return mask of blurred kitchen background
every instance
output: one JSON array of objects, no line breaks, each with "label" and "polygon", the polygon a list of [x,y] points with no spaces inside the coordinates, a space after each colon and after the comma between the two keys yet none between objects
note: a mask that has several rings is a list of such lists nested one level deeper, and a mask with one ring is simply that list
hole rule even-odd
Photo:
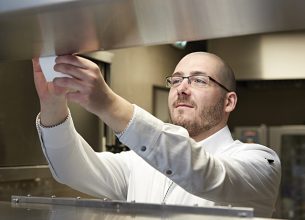
[{"label": "blurred kitchen background", "polygon": [[[177,0],[176,13],[184,15],[174,22],[162,20],[167,12],[164,8],[160,13],[165,13],[155,20],[145,20],[145,13],[152,16],[159,11],[155,8],[163,5],[162,1],[150,4],[150,10],[136,1],[125,1],[133,2],[133,6],[116,1],[112,3],[106,1],[97,8],[108,15],[107,9],[111,9],[118,18],[125,18],[124,22],[112,19],[99,23],[100,16],[88,16],[93,9],[76,1],[72,8],[62,4],[59,11],[59,6],[41,5],[41,8],[21,4],[16,6],[8,3],[0,9],[0,26],[3,30],[0,34],[1,49],[0,56],[0,175],[0,201],[9,201],[12,195],[61,196],[90,197],[54,181],[42,153],[35,126],[35,119],[39,110],[39,104],[33,81],[31,58],[35,56],[61,54],[77,52],[97,63],[103,71],[104,76],[114,91],[131,102],[136,104],[163,120],[168,122],[167,103],[168,90],[165,86],[165,77],[171,74],[179,60],[189,52],[206,51],[217,54],[231,65],[236,75],[237,82],[238,104],[236,110],[231,114],[229,126],[235,137],[243,141],[260,143],[269,146],[279,154],[282,162],[282,182],[275,217],[298,219],[305,218],[305,38],[305,18],[299,14],[305,6],[299,1],[291,1],[295,14],[281,0],[277,6],[259,1],[262,7],[244,8],[240,16],[248,16],[252,18],[245,25],[235,12],[240,6],[223,6],[219,0],[210,5],[191,0],[192,4]],[[77,129],[96,151],[106,151],[118,152],[129,149],[117,141],[112,132],[96,117],[71,102],[70,108]],[[204,5],[210,19],[207,23],[192,20],[187,12],[199,4]],[[64,29],[73,23],[72,32],[79,31],[74,23],[62,13],[74,14],[73,9],[81,12],[77,22],[87,32],[76,35],[66,33]],[[257,19],[262,19],[261,23],[257,23],[252,14],[246,11],[256,12]],[[229,15],[235,17],[239,23],[230,23]],[[97,38],[91,39],[94,28],[98,29]],[[274,13],[267,16],[267,9],[273,7]],[[218,14],[213,17],[213,10],[222,12],[223,17]],[[170,30],[165,30],[163,25],[157,22],[164,22]],[[40,32],[38,41],[33,35]],[[269,19],[275,17],[273,27]],[[180,9],[188,4],[195,6]],[[278,5],[285,6],[284,13]],[[166,1],[169,6],[172,1]],[[59,20],[61,25],[56,27]],[[155,28],[153,33],[148,31]],[[264,16],[259,15],[260,10]]]}]

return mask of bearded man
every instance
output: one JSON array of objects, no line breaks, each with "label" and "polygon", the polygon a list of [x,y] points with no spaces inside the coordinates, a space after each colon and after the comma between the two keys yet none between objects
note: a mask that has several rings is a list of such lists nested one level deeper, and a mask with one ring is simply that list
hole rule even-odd
[{"label": "bearded man", "polygon": [[[136,105],[131,103],[114,93],[104,80],[99,68],[92,62],[84,58],[72,55],[58,56],[54,69],[71,77],[55,78],[51,83],[46,82],[37,59],[33,59],[35,85],[40,99],[41,110],[36,121],[43,151],[48,161],[53,176],[60,182],[68,185],[75,189],[94,196],[120,200],[150,203],[161,203],[181,205],[254,207],[255,216],[270,217],[273,211],[279,186],[281,169],[279,158],[270,148],[257,144],[247,144],[233,139],[227,125],[227,121],[237,102],[234,73],[224,61],[216,55],[204,52],[197,52],[186,55],[177,65],[172,75],[166,78],[167,85],[170,89],[168,100],[171,123],[164,123]],[[114,154],[107,152],[94,152],[85,140],[76,132],[67,104],[68,100],[77,103],[90,112],[96,115],[115,131],[120,141],[129,147],[131,151]]]}]

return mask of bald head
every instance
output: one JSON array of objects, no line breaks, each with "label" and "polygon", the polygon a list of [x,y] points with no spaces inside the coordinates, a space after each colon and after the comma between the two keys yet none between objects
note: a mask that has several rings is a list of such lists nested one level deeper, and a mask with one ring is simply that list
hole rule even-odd
[{"label": "bald head", "polygon": [[216,79],[227,88],[231,91],[236,91],[236,83],[234,73],[230,66],[223,60],[218,56],[214,54],[206,52],[194,52],[189,54],[182,58],[180,62],[178,63],[177,67],[181,64],[187,62],[188,60],[195,59],[199,59],[200,62],[206,66],[207,66],[210,71],[211,72],[207,72],[207,74],[213,74],[214,78],[216,75]]}]

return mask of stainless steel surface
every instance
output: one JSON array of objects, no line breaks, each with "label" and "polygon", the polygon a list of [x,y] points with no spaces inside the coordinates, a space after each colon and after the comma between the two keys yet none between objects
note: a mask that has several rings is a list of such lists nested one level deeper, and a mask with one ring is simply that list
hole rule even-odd
[{"label": "stainless steel surface", "polygon": [[[267,218],[243,217],[220,215],[217,208],[211,208],[209,213],[199,213],[183,212],[178,209],[173,209],[169,206],[165,205],[139,204],[135,203],[124,203],[105,201],[99,202],[105,206],[94,207],[57,204],[27,203],[17,202],[13,201],[12,203],[4,202],[0,202],[0,219],[21,220],[31,220],[35,219],[44,220],[89,220],[101,220],[108,219],[125,220],[138,219],[145,220],[164,219],[183,220],[188,219],[197,220],[221,220],[225,219],[232,220],[246,219],[257,220],[262,220]],[[73,198],[74,201],[81,201],[82,199]]]},{"label": "stainless steel surface", "polygon": [[43,1],[31,0],[24,1],[12,0],[1,0],[0,5],[0,25],[1,29],[0,40],[0,60],[17,59],[28,59],[34,56],[40,56],[110,49],[146,45],[172,43],[178,40],[186,40],[190,41],[268,32],[305,29],[305,2],[301,0],[268,0],[236,0],[232,1],[220,0],[211,1],[207,0],[95,0],[47,0]]},{"label": "stainless steel surface", "polygon": [[244,208],[222,207],[206,207],[173,205],[140,203],[119,201],[115,201],[95,199],[68,198],[44,197],[18,196],[12,196],[12,204],[42,204],[61,205],[79,207],[86,207],[99,208],[105,211],[114,211],[122,213],[129,213],[138,214],[136,213],[148,214],[157,213],[162,215],[167,214],[182,214],[205,215],[225,216],[246,217],[253,217],[253,208]]},{"label": "stainless steel surface", "polygon": [[[35,219],[44,220],[108,220],[150,220],[164,219],[183,220],[188,219],[197,220],[221,220],[225,219],[232,220],[248,219],[249,218],[232,217],[212,215],[196,214],[187,214],[171,212],[170,211],[143,213],[144,212],[139,213],[128,210],[120,211],[122,210],[116,208],[109,210],[101,208],[85,207],[80,207],[59,205],[39,204],[12,204],[5,202],[0,202],[0,219],[19,220],[31,220]],[[250,218],[253,220],[258,220],[261,218]]]}]

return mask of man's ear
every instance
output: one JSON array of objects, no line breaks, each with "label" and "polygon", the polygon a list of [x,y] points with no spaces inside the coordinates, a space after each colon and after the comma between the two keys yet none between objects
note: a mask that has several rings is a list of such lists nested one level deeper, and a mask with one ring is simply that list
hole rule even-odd
[{"label": "man's ear", "polygon": [[233,111],[234,110],[237,103],[237,94],[234,92],[229,92],[226,94],[225,103],[224,110],[229,113]]}]

